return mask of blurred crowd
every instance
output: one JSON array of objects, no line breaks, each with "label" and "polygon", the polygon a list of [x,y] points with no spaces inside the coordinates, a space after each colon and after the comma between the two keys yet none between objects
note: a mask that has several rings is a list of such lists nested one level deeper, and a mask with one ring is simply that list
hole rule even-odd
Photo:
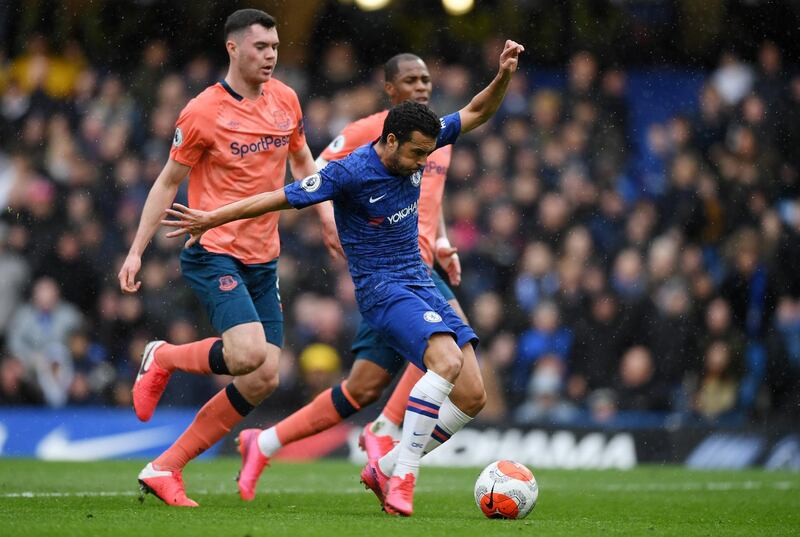
[{"label": "blurred crowd", "polygon": [[[800,77],[785,65],[780,48],[766,41],[753,59],[726,53],[703,83],[697,106],[649,127],[646,150],[660,170],[643,180],[631,166],[634,148],[626,72],[584,50],[571,56],[562,86],[547,88],[522,73],[515,78],[495,120],[462,138],[453,149],[444,207],[450,239],[462,258],[463,282],[455,291],[482,341],[479,352],[489,401],[480,418],[486,422],[620,424],[679,418],[685,423],[732,424],[780,416],[796,420],[800,401]],[[134,72],[110,72],[92,65],[78,43],[71,41],[55,51],[43,36],[35,36],[23,52],[0,66],[0,205],[6,207],[0,221],[0,405],[130,405],[130,390],[145,342],[157,338],[180,344],[213,334],[202,307],[181,279],[177,256],[183,243],[157,234],[143,261],[141,291],[135,295],[121,295],[115,277],[133,236],[148,189],[166,161],[177,115],[189,99],[225,74],[203,55],[176,66],[166,41],[149,41]],[[283,416],[345,375],[353,360],[348,348],[360,320],[345,265],[328,258],[313,210],[282,214],[280,277],[286,329],[279,391],[264,404]],[[351,44],[334,42],[311,69],[282,64],[276,76],[296,89],[303,104],[309,145],[316,156],[348,122],[384,108],[381,65],[360,65]],[[459,109],[494,76],[499,40],[491,40],[473,65],[444,64],[426,57],[434,83],[433,109],[443,114]],[[167,390],[163,404],[198,406],[228,380],[177,374]]]}]

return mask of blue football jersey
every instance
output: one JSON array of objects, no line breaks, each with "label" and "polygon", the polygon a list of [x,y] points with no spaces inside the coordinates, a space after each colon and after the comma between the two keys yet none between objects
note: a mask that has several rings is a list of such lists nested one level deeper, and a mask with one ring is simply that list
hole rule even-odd
[{"label": "blue football jersey", "polygon": [[[384,298],[380,290],[390,281],[423,286],[434,286],[420,253],[418,241],[418,203],[423,169],[408,176],[401,176],[390,173],[382,163],[371,143],[359,148],[343,159],[331,162],[316,174],[285,186],[287,201],[298,209],[328,200],[333,201],[336,224],[341,244],[347,256],[349,269],[356,288],[356,298],[363,312]],[[461,131],[460,115],[455,113],[441,118],[442,128],[437,140],[437,148],[454,143]]]}]

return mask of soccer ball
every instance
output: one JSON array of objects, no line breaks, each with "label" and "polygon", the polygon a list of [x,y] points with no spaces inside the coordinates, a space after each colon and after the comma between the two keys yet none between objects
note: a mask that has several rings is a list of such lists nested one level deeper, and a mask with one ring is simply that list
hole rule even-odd
[{"label": "soccer ball", "polygon": [[523,465],[509,460],[501,460],[489,464],[480,474],[477,479],[474,490],[475,502],[487,518],[520,519],[528,515],[535,506],[538,496],[538,488],[537,483],[531,471]]}]

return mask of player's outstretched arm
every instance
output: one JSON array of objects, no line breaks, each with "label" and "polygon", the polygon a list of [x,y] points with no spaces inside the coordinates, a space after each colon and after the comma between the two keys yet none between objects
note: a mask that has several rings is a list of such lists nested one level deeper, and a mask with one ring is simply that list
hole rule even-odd
[{"label": "player's outstretched arm", "polygon": [[126,258],[120,270],[118,277],[121,290],[125,293],[135,293],[139,288],[142,282],[136,280],[136,276],[141,267],[141,257],[152,237],[158,228],[159,222],[163,217],[165,211],[173,201],[175,197],[180,184],[190,171],[189,167],[170,159],[164,167],[151,188],[144,206],[137,231]]},{"label": "player's outstretched arm", "polygon": [[472,99],[468,105],[459,111],[461,123],[461,133],[466,133],[485,123],[495,114],[503,100],[513,73],[517,70],[519,56],[524,50],[523,46],[511,40],[507,40],[499,59],[499,72],[489,85],[476,95]]},{"label": "player's outstretched arm", "polygon": [[186,233],[191,234],[186,243],[187,247],[195,243],[205,231],[235,220],[252,218],[266,213],[293,208],[288,202],[283,187],[281,189],[251,196],[218,208],[210,212],[193,209],[177,203],[173,204],[172,209],[167,209],[166,213],[176,218],[176,220],[161,219],[161,225],[178,228],[168,233],[166,237],[176,237]]}]

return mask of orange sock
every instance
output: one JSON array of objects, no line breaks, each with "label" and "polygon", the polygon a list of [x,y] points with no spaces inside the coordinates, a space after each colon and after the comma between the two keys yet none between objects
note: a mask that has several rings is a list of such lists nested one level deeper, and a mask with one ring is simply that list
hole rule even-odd
[{"label": "orange sock", "polygon": [[[180,345],[175,345],[168,343],[162,345],[155,351],[155,360],[158,365],[165,369],[172,371],[177,370],[200,374],[209,374],[217,372],[212,370],[209,357],[212,348],[216,342],[221,341],[221,338],[207,338],[202,340]],[[218,352],[221,360],[221,344]]]},{"label": "orange sock", "polygon": [[402,425],[404,418],[409,396],[412,389],[425,373],[415,366],[409,364],[382,411],[382,414],[393,423],[398,426]]},{"label": "orange sock", "polygon": [[232,383],[211,398],[200,410],[193,421],[176,442],[153,462],[156,469],[172,471],[181,469],[192,459],[198,456],[225,436],[253,407],[241,395]]},{"label": "orange sock", "polygon": [[[345,418],[359,410],[359,406],[347,391],[343,382],[341,385],[324,391],[308,404],[285,419],[275,425],[275,432],[282,446],[328,429],[339,423]],[[341,399],[338,405],[334,399]]]}]

